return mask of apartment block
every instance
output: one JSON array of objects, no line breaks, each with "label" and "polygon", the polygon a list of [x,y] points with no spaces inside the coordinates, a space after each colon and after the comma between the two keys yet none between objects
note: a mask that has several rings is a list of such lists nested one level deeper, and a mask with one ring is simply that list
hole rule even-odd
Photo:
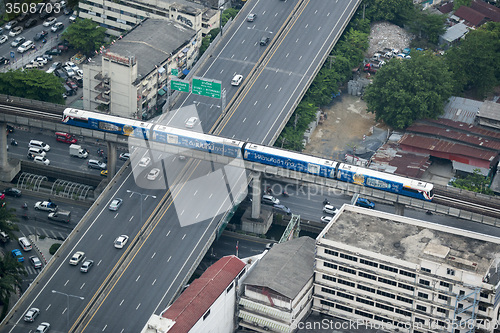
[{"label": "apartment block", "polygon": [[500,239],[496,237],[354,206],[344,205],[316,239],[315,274],[313,297],[313,311],[332,316],[365,324],[367,328],[378,327],[390,332],[493,332],[498,319],[500,300],[500,281],[498,271],[500,260]]}]

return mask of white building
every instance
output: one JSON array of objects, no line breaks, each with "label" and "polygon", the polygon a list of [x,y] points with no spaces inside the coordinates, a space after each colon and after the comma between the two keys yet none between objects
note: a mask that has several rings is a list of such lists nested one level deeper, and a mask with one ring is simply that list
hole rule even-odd
[{"label": "white building", "polygon": [[231,332],[235,329],[236,294],[240,280],[245,278],[247,271],[246,263],[234,256],[225,256],[211,266],[197,279],[192,282],[189,286],[161,316],[153,315],[141,333],[208,333],[226,333]]},{"label": "white building", "polygon": [[150,115],[156,110],[158,94],[164,94],[164,88],[167,83],[167,79],[172,69],[176,69],[179,73],[190,68],[195,59],[201,44],[201,36],[193,30],[172,21],[147,19],[122,38],[118,40],[101,55],[94,57],[91,62],[83,66],[84,76],[83,99],[84,109],[92,111],[100,111],[127,118],[140,119],[144,116]]},{"label": "white building", "polygon": [[312,296],[315,241],[308,237],[302,237],[274,245],[271,249],[255,266],[243,283],[243,288],[239,303],[238,317],[240,317],[239,326],[258,332],[292,332],[299,322],[303,320],[310,311]]},{"label": "white building", "polygon": [[[450,227],[358,207],[345,205],[317,238],[313,310],[325,314],[345,319],[381,325],[389,331],[408,332],[474,332],[492,332],[498,317],[500,298],[498,266],[500,257],[500,238],[493,237]],[[467,320],[472,323],[473,329],[467,326]]]},{"label": "white building", "polygon": [[166,19],[184,24],[197,32],[201,32],[204,37],[211,29],[219,27],[220,14],[218,10],[212,9],[191,1],[181,0],[170,1],[165,0],[87,0],[79,2],[79,17],[86,18],[98,23],[107,28],[107,33],[113,35],[118,36],[131,29],[146,18],[157,19]]}]

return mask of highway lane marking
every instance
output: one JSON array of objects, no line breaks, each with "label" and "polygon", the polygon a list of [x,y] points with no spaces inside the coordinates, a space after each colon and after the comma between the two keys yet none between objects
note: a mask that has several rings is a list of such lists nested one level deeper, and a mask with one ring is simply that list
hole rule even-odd
[{"label": "highway lane marking", "polygon": [[152,285],[154,285],[156,281],[156,278],[152,283]]},{"label": "highway lane marking", "polygon": [[269,85],[267,83],[264,89],[267,90],[267,89]]},{"label": "highway lane marking", "polygon": [[310,40],[309,45],[311,45],[312,41],[311,42]]},{"label": "highway lane marking", "polygon": [[140,278],[142,276],[139,275],[136,279],[135,281],[137,282]]},{"label": "highway lane marking", "polygon": [[246,117],[245,117],[242,122],[244,123],[246,121]]},{"label": "highway lane marking", "polygon": [[85,283],[83,283],[80,288],[80,291],[85,285]]},{"label": "highway lane marking", "polygon": [[308,26],[308,24],[306,24],[305,28],[309,27]]},{"label": "highway lane marking", "polygon": [[65,286],[68,284],[69,280],[68,279],[64,285]]},{"label": "highway lane marking", "polygon": [[98,267],[102,261],[102,259],[100,260],[99,261],[97,264]]},{"label": "highway lane marking", "polygon": [[153,256],[152,254],[151,259],[153,259],[155,257],[156,253],[157,252],[153,253]]},{"label": "highway lane marking", "polygon": [[123,298],[122,300],[119,304],[120,307],[123,303],[124,301],[124,300]]},{"label": "highway lane marking", "polygon": [[62,313],[63,315],[67,310],[67,308],[65,308]]},{"label": "highway lane marking", "polygon": [[102,233],[98,238],[99,241],[103,236]]},{"label": "highway lane marking", "polygon": [[117,214],[113,217],[116,219],[119,213],[115,213]]},{"label": "highway lane marking", "polygon": [[281,86],[278,90],[279,93],[282,89],[282,88]]},{"label": "highway lane marking", "polygon": [[48,311],[51,306],[51,304],[49,304],[45,310],[46,311]]},{"label": "highway lane marking", "polygon": [[172,230],[169,230],[166,236],[168,237],[171,231]]},{"label": "highway lane marking", "polygon": [[299,58],[300,61],[302,58],[302,54]]},{"label": "highway lane marking", "polygon": [[329,17],[330,16],[330,12],[328,12],[326,16]]},{"label": "highway lane marking", "polygon": [[[186,236],[186,234],[184,234],[184,237],[183,235],[182,239],[183,241]],[[198,215],[199,215],[199,214],[198,213]],[[197,217],[198,217],[198,216],[197,215]]]},{"label": "highway lane marking", "polygon": [[317,14],[318,10],[315,10],[314,14]]},{"label": "highway lane marking", "polygon": [[136,308],[136,310],[138,310],[141,304],[142,303],[139,303]]},{"label": "highway lane marking", "polygon": [[260,124],[260,120],[259,120],[256,125],[259,125]]},{"label": "highway lane marking", "polygon": [[107,323],[103,328],[102,331],[105,331],[107,327]]},{"label": "highway lane marking", "polygon": [[172,257],[170,256],[167,261],[168,263],[170,261]]},{"label": "highway lane marking", "polygon": [[254,106],[258,103],[257,99],[254,103]]},{"label": "highway lane marking", "polygon": [[286,58],[288,58],[289,54],[288,52],[285,57]]},{"label": "highway lane marking", "polygon": [[296,40],[296,43],[298,43],[299,39],[298,37]]},{"label": "highway lane marking", "polygon": [[317,31],[321,30],[321,26],[319,27],[318,27]]},{"label": "highway lane marking", "polygon": [[183,210],[180,215],[183,215],[184,211],[185,210]]},{"label": "highway lane marking", "polygon": [[209,200],[213,195],[213,193],[211,193],[209,197]]},{"label": "highway lane marking", "polygon": [[135,217],[133,216],[131,216],[131,219],[130,217],[129,222],[133,220],[132,219]]},{"label": "highway lane marking", "polygon": [[[269,110],[272,104],[269,104],[268,107]],[[259,119],[259,121],[260,121],[260,120]]]},{"label": "highway lane marking", "polygon": [[196,190],[193,195],[194,196],[197,194],[198,190]]}]

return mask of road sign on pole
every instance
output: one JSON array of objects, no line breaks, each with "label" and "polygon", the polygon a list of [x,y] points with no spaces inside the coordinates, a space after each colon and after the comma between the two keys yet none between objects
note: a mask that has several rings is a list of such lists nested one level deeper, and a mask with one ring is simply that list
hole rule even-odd
[{"label": "road sign on pole", "polygon": [[171,71],[171,75],[179,76],[178,75],[178,69],[176,68],[172,68]]},{"label": "road sign on pole", "polygon": [[197,77],[193,77],[192,82],[192,93],[204,96],[221,99],[221,90],[222,86],[221,81],[213,80]]},{"label": "road sign on pole", "polygon": [[175,90],[183,92],[189,92],[189,82],[181,80],[171,80],[170,83],[170,88],[171,90]]}]

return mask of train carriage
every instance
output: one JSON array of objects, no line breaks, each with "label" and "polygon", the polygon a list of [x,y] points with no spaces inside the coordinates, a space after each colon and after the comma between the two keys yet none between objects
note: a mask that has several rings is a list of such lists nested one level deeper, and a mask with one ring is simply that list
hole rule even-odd
[{"label": "train carriage", "polygon": [[300,172],[312,174],[328,178],[335,178],[336,169],[338,162],[298,153],[276,148],[268,147],[250,143],[246,143],[244,147],[244,159],[246,160],[260,163],[279,167]]},{"label": "train carriage", "polygon": [[70,108],[66,108],[63,113],[63,123],[70,125],[116,134],[134,137],[141,139],[148,140],[149,138],[151,128],[154,124],[137,120],[130,119],[92,112]]},{"label": "train carriage", "polygon": [[337,179],[342,181],[356,184],[378,189],[419,199],[431,201],[433,196],[433,184],[381,172],[374,170],[359,167],[342,163],[338,168]]}]

